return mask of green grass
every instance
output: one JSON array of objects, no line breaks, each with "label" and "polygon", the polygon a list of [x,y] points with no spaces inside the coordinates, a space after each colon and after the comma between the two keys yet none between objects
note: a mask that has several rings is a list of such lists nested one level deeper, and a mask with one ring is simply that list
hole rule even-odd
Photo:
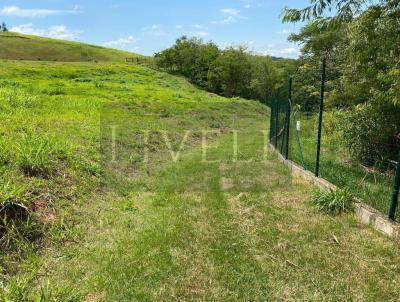
[{"label": "green grass", "polygon": [[[264,153],[265,136],[260,130],[268,129],[268,108],[254,101],[224,98],[199,90],[184,79],[137,66],[122,64],[108,64],[4,61],[0,70],[0,144],[7,148],[0,148],[0,201],[3,206],[12,200],[10,215],[17,212],[18,204],[28,211],[27,217],[17,216],[2,232],[0,301],[261,301],[294,300],[335,301],[340,300],[397,301],[396,285],[400,280],[399,249],[398,244],[357,223],[351,214],[335,217],[322,214],[308,202],[314,188],[296,179],[292,179],[288,170],[269,153]],[[177,150],[186,128],[193,130],[177,164],[172,163],[162,136],[151,137],[148,144],[151,162],[146,166],[140,161],[140,140],[131,136],[144,128],[155,130],[170,130],[170,143]],[[123,147],[117,166],[110,165],[110,126],[115,123],[123,128],[118,137],[118,145]],[[219,163],[202,164],[202,139],[198,132],[202,129],[222,128],[221,135],[209,137],[209,148],[208,158]],[[240,129],[237,157],[233,151],[232,128]],[[238,162],[254,158],[252,163]]]},{"label": "green grass", "polygon": [[[386,216],[389,208],[394,177],[393,171],[383,172],[378,169],[367,169],[352,159],[344,146],[341,138],[341,134],[334,126],[326,127],[329,123],[332,113],[326,112],[321,147],[320,176],[328,180],[339,187],[347,190],[359,199],[375,208]],[[305,166],[310,171],[315,172],[317,125],[317,115],[308,116],[297,113],[293,125],[297,120],[301,120],[301,130],[299,135]],[[291,130],[290,158],[302,166],[302,158],[296,135],[295,124]]]},{"label": "green grass", "polygon": [[48,61],[75,62],[88,61],[111,62],[124,62],[127,57],[137,57],[138,55],[128,52],[92,45],[41,37],[9,32],[4,33],[0,32],[0,47],[1,45],[0,59],[17,60],[26,60],[37,61],[35,60]]},{"label": "green grass", "polygon": [[319,192],[314,195],[312,199],[312,203],[318,207],[321,211],[329,214],[338,215],[354,211],[354,198],[351,193],[347,190],[342,190],[340,189],[335,191],[332,190],[328,191],[324,190]]}]

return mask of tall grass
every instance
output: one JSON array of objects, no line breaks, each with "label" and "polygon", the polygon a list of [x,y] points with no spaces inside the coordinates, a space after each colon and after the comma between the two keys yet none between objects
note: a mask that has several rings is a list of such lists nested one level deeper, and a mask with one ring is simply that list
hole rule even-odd
[{"label": "tall grass", "polygon": [[59,162],[67,158],[67,154],[59,142],[49,137],[40,135],[31,131],[29,131],[20,135],[20,139],[16,143],[14,147],[16,162],[19,167],[26,176],[34,176],[47,177],[55,173],[58,167]]},{"label": "tall grass", "polygon": [[[322,140],[321,145],[320,176],[326,179],[341,188],[346,189],[353,194],[359,199],[385,214],[387,214],[390,201],[390,193],[393,181],[393,175],[392,171],[383,172],[378,169],[364,167],[356,161],[352,159],[349,153],[343,143],[342,133],[338,130],[338,124],[340,121],[340,115],[336,112],[326,112],[324,115],[324,123]],[[300,144],[304,159],[306,169],[315,172],[317,145],[317,128],[318,120],[316,115],[305,115],[297,112],[291,128],[290,159],[302,165],[302,159],[299,144],[297,140],[297,135],[299,135]],[[296,121],[301,121],[301,131],[296,134]]]},{"label": "tall grass", "polygon": [[4,87],[0,89],[0,109],[6,111],[14,111],[18,109],[28,108],[32,108],[36,102],[36,98],[28,93],[21,89],[15,88]]}]

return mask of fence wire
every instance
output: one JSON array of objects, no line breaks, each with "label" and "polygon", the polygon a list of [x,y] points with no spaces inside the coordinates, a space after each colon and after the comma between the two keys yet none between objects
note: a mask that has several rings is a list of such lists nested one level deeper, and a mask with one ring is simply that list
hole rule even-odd
[{"label": "fence wire", "polygon": [[[361,128],[354,143],[362,146],[360,154],[354,154],[353,148],[349,148],[349,136],[355,133],[344,131],[340,126],[349,115],[353,109],[347,109],[340,110],[328,108],[324,110],[323,114],[320,161],[319,166],[319,176],[326,179],[339,187],[348,189],[354,196],[383,213],[387,215],[393,199],[395,173],[400,149],[400,141],[397,131],[398,124],[395,117],[388,113],[384,118],[384,129],[392,131],[393,135],[384,140],[380,139],[373,131],[369,131],[361,132]],[[315,172],[317,163],[317,155],[319,116],[318,112],[319,106],[318,84],[307,88],[314,91],[313,96],[308,99],[301,94],[305,87],[300,87],[301,79],[305,77],[304,73],[293,77],[292,96],[289,100],[289,85],[282,87],[275,92],[271,101],[271,143],[282,155],[298,164],[307,170]],[[321,76],[314,67],[306,75],[312,82],[317,83]],[[337,71],[332,67],[328,65],[326,77],[327,82],[334,78]],[[383,120],[373,120],[371,129]],[[400,214],[396,213],[396,218],[400,221]]]}]

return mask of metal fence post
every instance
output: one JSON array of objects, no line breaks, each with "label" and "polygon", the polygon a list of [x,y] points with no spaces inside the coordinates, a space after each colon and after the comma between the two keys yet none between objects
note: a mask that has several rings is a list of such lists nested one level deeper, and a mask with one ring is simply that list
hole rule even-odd
[{"label": "metal fence post", "polygon": [[319,177],[320,167],[320,160],[321,146],[322,126],[323,121],[324,101],[325,86],[326,74],[326,58],[324,58],[322,64],[321,84],[320,95],[320,101],[319,118],[318,131],[317,144],[317,148],[316,167],[315,174],[318,178]]},{"label": "metal fence post", "polygon": [[275,104],[274,100],[271,100],[271,110],[270,115],[271,113],[270,120],[270,131],[269,142],[272,144],[274,129],[273,130],[274,122],[275,108]]},{"label": "metal fence post", "polygon": [[275,138],[275,148],[278,148],[278,138],[279,120],[279,100],[277,99],[275,99],[276,104],[275,111],[275,134],[274,132]]},{"label": "metal fence post", "polygon": [[289,87],[288,106],[286,116],[286,141],[285,158],[288,159],[289,159],[289,152],[290,134],[290,124],[291,108],[292,90],[292,78],[290,78],[289,81]]},{"label": "metal fence post", "polygon": [[391,220],[395,220],[396,212],[398,204],[398,199],[400,187],[400,151],[399,153],[398,160],[397,164],[396,173],[392,194],[391,203],[389,211],[389,217]]}]

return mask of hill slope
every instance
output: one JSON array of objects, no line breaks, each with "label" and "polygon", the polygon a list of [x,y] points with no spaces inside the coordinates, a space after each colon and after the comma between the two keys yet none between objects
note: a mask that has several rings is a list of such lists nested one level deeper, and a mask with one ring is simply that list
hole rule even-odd
[{"label": "hill slope", "polygon": [[47,38],[16,33],[8,32],[6,33],[0,33],[0,46],[1,50],[0,55],[0,59],[17,60],[52,61],[75,62],[93,61],[114,62],[123,62],[128,57],[135,57],[139,55],[128,52],[103,47],[68,41]]},{"label": "hill slope", "polygon": [[[28,61],[6,61],[1,64],[0,77],[0,301],[279,301],[283,300],[328,301],[340,300],[393,301],[398,294],[399,273],[400,253],[398,244],[382,237],[369,228],[358,225],[352,216],[333,217],[320,214],[306,202],[313,188],[291,178],[289,171],[264,149],[266,140],[263,130],[268,129],[268,108],[255,101],[223,98],[198,89],[184,79],[132,64],[38,62]],[[236,140],[231,129],[238,129]]]}]

